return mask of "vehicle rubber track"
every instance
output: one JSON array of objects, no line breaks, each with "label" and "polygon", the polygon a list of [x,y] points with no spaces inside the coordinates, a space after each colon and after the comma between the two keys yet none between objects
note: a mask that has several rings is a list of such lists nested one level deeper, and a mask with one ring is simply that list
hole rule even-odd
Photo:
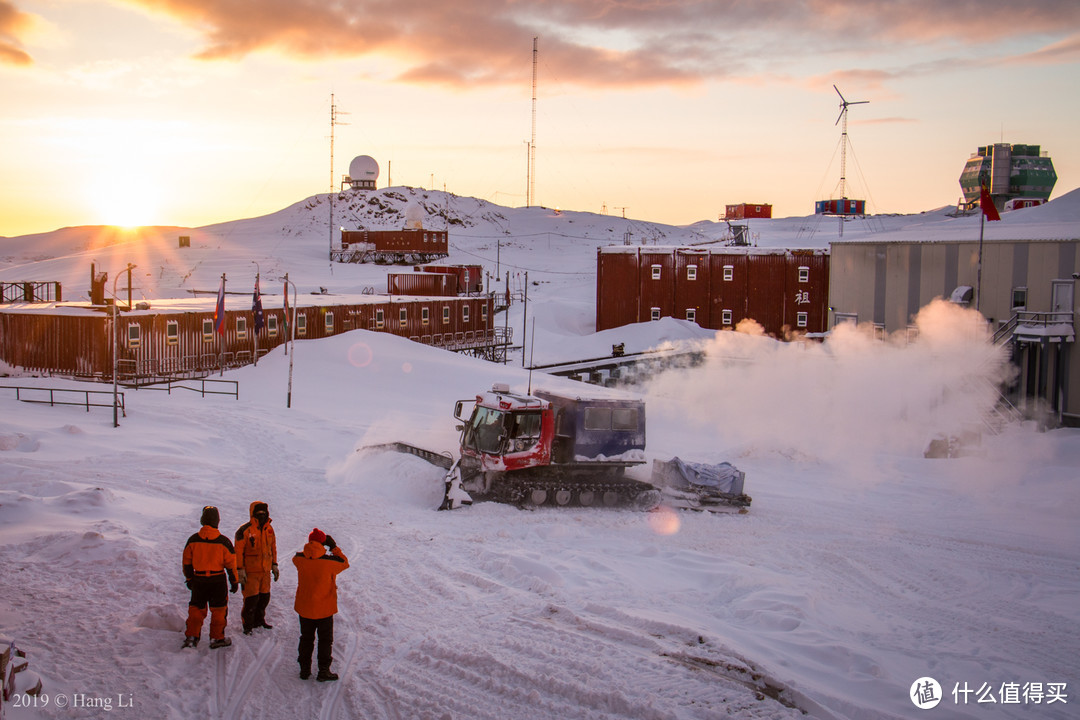
[{"label": "vehicle rubber track", "polygon": [[524,507],[537,507],[541,506],[627,508],[637,510],[651,510],[661,503],[661,493],[657,488],[648,483],[610,474],[590,475],[556,473],[552,474],[544,473],[515,473],[501,476],[492,483],[490,496],[476,499],[487,499],[514,504]]}]

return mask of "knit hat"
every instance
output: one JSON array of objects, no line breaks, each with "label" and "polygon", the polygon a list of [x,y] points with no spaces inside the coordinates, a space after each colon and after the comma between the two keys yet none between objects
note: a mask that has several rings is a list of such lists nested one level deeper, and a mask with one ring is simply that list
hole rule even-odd
[{"label": "knit hat", "polygon": [[315,527],[311,533],[310,533],[308,538],[309,542],[316,542],[320,544],[324,544],[326,540],[326,534],[322,531]]},{"label": "knit hat", "polygon": [[220,519],[219,512],[217,508],[213,506],[205,506],[202,511],[200,523],[214,528],[218,527]]}]

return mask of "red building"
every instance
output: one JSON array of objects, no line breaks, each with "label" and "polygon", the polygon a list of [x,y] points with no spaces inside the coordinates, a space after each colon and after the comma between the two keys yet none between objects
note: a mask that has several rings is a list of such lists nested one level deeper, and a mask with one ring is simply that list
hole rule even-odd
[{"label": "red building", "polygon": [[[112,380],[115,346],[117,375],[126,381],[148,378],[201,376],[215,370],[245,365],[286,341],[286,326],[281,296],[262,295],[264,325],[256,335],[250,296],[227,297],[222,333],[214,332],[214,298],[164,299],[118,312],[115,330],[112,309],[80,303],[42,303],[10,305],[0,308],[0,361],[30,371],[101,380]],[[458,297],[301,296],[295,308],[295,339],[319,339],[358,329],[386,332],[438,347],[481,355],[494,351],[506,335],[495,328],[492,300],[489,296]]]},{"label": "red building", "polygon": [[762,204],[740,203],[725,206],[725,213],[723,219],[728,220],[739,220],[751,218],[772,218],[772,208],[771,204]]},{"label": "red building", "polygon": [[815,249],[806,250],[727,247],[704,249],[611,246],[598,249],[596,331],[633,323],[672,317],[691,321],[709,329],[734,329],[740,321],[749,318],[761,325],[767,334],[784,339],[796,334],[823,333],[828,329],[828,294],[829,256],[827,250]]}]

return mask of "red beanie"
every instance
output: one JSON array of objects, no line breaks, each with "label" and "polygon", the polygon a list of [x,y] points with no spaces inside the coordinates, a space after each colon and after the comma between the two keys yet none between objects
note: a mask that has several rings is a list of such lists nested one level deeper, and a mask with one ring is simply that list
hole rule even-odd
[{"label": "red beanie", "polygon": [[321,544],[325,543],[326,538],[326,534],[322,531],[315,527],[311,533],[310,533],[308,538],[309,542],[316,542]]}]

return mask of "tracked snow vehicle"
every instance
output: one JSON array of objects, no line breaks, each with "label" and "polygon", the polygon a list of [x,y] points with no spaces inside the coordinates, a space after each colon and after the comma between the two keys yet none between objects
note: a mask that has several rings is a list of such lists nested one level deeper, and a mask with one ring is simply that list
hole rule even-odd
[{"label": "tracked snow vehicle", "polygon": [[507,385],[496,384],[490,392],[477,395],[468,418],[462,415],[468,401],[459,401],[455,407],[455,418],[461,421],[460,487],[476,500],[493,500],[525,505],[628,506],[646,510],[660,503],[660,493],[652,485],[625,477],[625,469],[645,462],[645,406],[637,399],[589,398],[539,391],[534,395],[511,394]]},{"label": "tracked snow vehicle", "polygon": [[494,384],[492,390],[455,403],[454,417],[461,423],[459,457],[398,442],[361,449],[384,449],[413,454],[446,470],[444,499],[440,510],[487,500],[529,506],[624,507],[648,511],[662,503],[674,507],[715,510],[721,504],[745,509],[751,499],[742,493],[742,473],[729,466],[733,480],[720,487],[708,467],[695,465],[692,472],[677,457],[671,463],[655,464],[651,484],[625,476],[628,468],[645,463],[645,404],[638,399],[593,392],[589,397],[567,392],[537,391],[535,395],[511,393],[506,384]]}]

